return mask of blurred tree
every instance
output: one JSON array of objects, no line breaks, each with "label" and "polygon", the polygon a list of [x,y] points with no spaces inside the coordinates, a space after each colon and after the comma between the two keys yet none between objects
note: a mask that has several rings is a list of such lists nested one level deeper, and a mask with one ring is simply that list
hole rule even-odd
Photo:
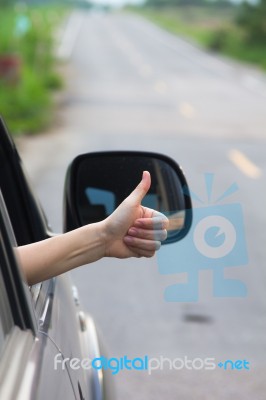
[{"label": "blurred tree", "polygon": [[247,37],[247,41],[254,43],[258,43],[265,44],[266,42],[266,0],[260,0],[257,4],[253,4],[246,2],[241,6],[239,14],[237,18],[237,23],[245,29]]},{"label": "blurred tree", "polygon": [[8,6],[12,6],[13,3],[14,5],[14,1],[10,0],[0,0],[0,8],[3,7]]}]

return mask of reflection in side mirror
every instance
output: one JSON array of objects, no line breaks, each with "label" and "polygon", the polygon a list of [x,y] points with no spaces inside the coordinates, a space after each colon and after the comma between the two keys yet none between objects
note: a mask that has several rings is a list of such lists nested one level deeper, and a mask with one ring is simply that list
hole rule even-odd
[{"label": "reflection in side mirror", "polygon": [[167,241],[162,243],[170,243],[182,239],[188,231],[192,223],[191,201],[185,177],[180,167],[170,158],[160,154],[141,152],[104,152],[100,153],[90,153],[78,156],[72,163],[69,168],[66,180],[64,205],[65,217],[65,232],[87,224],[98,222],[109,216],[140,182],[143,170],[148,170],[151,175],[151,188],[143,200],[142,205],[159,211],[168,217],[170,221]]}]

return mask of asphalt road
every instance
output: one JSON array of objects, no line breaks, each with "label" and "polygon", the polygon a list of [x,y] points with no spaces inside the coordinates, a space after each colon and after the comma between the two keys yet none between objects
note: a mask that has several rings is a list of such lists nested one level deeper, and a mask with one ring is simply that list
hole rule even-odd
[{"label": "asphalt road", "polygon": [[[158,274],[158,263],[178,260],[180,246],[194,246],[187,238],[183,243],[165,246],[161,251],[160,259],[123,261],[107,259],[72,272],[72,278],[79,290],[84,305],[94,317],[104,336],[111,356],[117,357],[127,355],[134,358],[140,356],[178,358],[214,357],[216,361],[246,359],[250,364],[250,370],[186,370],[170,370],[166,362],[163,370],[154,371],[150,376],[144,371],[125,371],[116,375],[117,399],[174,400],[213,400],[242,399],[265,400],[266,396],[266,269],[265,231],[266,169],[265,153],[266,137],[266,76],[255,70],[209,54],[133,15],[88,14],[75,13],[71,18],[62,37],[60,56],[69,58],[63,69],[67,79],[67,87],[60,100],[57,122],[52,130],[37,137],[24,139],[20,144],[23,159],[52,225],[57,232],[62,230],[62,196],[65,171],[72,158],[79,153],[102,150],[126,149],[159,151],[172,157],[182,165],[192,190],[203,200],[203,205],[194,201],[194,207],[209,207],[235,181],[240,189],[224,202],[241,204],[244,213],[244,230],[248,259],[237,267],[224,269],[225,276],[241,280],[247,285],[248,293],[245,298],[218,298],[213,296],[213,270],[199,271],[199,301],[166,303],[163,297],[164,290],[169,285],[186,281],[190,266],[189,254],[182,271],[167,275]],[[214,183],[212,197],[208,203],[204,178],[204,173],[214,173]]]}]

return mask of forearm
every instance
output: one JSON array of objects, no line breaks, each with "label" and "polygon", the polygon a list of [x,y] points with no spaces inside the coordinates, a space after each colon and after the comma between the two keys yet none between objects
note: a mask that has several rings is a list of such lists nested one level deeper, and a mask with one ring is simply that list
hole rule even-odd
[{"label": "forearm", "polygon": [[104,222],[88,225],[62,235],[57,236],[32,244],[17,248],[18,255],[26,278],[29,285],[45,280],[63,273],[82,265],[96,261],[105,256],[105,235]]},{"label": "forearm", "polygon": [[98,260],[105,256],[110,257],[122,258],[135,257],[152,257],[159,248],[162,240],[165,240],[167,235],[166,230],[168,223],[167,217],[151,209],[141,206],[141,201],[147,192],[150,186],[150,176],[148,172],[144,172],[142,180],[136,188],[119,206],[110,216],[103,221],[85,226],[65,234],[56,236],[46,240],[17,248],[18,255],[20,259],[27,281],[31,285],[58,275],[68,271],[79,266],[93,262]]}]

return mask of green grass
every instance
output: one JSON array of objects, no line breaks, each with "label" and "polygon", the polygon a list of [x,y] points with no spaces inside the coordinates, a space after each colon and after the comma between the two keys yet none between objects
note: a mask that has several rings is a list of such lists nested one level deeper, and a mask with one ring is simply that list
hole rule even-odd
[{"label": "green grass", "polygon": [[222,53],[235,59],[240,60],[257,65],[266,70],[266,44],[253,43],[249,43],[243,29],[236,25],[235,20],[238,11],[238,7],[234,7],[223,9],[216,9],[213,7],[194,7],[156,8],[134,8],[133,11],[139,13],[153,22],[171,32],[193,41],[201,46],[210,50]]},{"label": "green grass", "polygon": [[0,58],[10,55],[19,59],[21,64],[16,79],[9,80],[5,75],[0,76],[0,112],[13,134],[28,133],[34,133],[46,128],[53,118],[52,108],[53,102],[53,90],[61,88],[63,84],[62,80],[56,69],[56,61],[54,58],[54,46],[55,30],[61,22],[62,18],[66,10],[58,7],[47,7],[29,8],[18,11],[6,8],[1,10],[0,15]]},{"label": "green grass", "polygon": [[223,26],[231,24],[234,16],[233,12],[226,9],[218,11],[212,8],[202,7],[179,7],[155,8],[138,7],[130,9],[139,13],[169,31],[173,33],[191,38],[203,45],[208,44],[209,39],[213,31],[222,28]]}]

